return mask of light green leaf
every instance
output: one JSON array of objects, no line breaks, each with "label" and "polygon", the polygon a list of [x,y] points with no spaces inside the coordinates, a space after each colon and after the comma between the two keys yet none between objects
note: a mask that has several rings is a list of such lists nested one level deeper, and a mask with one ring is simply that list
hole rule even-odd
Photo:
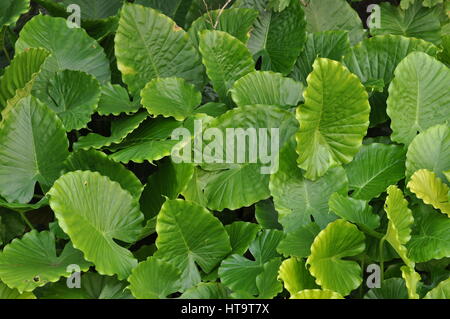
[{"label": "light green leaf", "polygon": [[199,44],[199,33],[203,30],[217,30],[226,32],[238,39],[245,44],[248,40],[251,29],[254,22],[258,16],[258,11],[253,9],[241,8],[232,8],[234,9],[216,10],[211,10],[193,22],[188,32],[191,40],[197,48]]},{"label": "light green leaf", "polygon": [[406,288],[405,281],[401,278],[391,278],[384,280],[381,284],[380,288],[375,288],[369,289],[369,291],[365,294],[364,299],[408,299],[408,293]]},{"label": "light green leaf", "polygon": [[425,299],[450,299],[450,278],[446,280],[441,282],[440,282],[438,286],[429,291],[424,298]]},{"label": "light green leaf", "polygon": [[117,162],[121,162],[127,164],[131,161],[137,163],[143,163],[144,161],[148,161],[152,163],[165,157],[170,155],[173,148],[179,141],[166,140],[168,141],[158,141],[154,140],[150,141],[144,142],[138,145],[127,147],[115,153],[110,156],[111,159]]},{"label": "light green leaf", "polygon": [[314,279],[307,270],[305,262],[302,260],[294,257],[289,259],[284,260],[279,269],[278,278],[282,280],[284,284],[285,289],[289,291],[290,295],[292,296],[301,291],[307,289],[313,289],[317,287],[314,281]]},{"label": "light green leaf", "polygon": [[200,274],[196,264],[206,273],[210,273],[231,250],[229,238],[222,224],[206,209],[194,203],[181,200],[167,200],[163,205],[157,219],[156,230],[158,234],[156,242],[158,249],[155,256],[169,262],[177,267],[181,271],[182,285],[184,289],[192,287],[200,282]]},{"label": "light green leaf", "polygon": [[86,151],[80,150],[70,154],[65,163],[65,168],[67,172],[75,171],[79,170],[84,171],[90,171],[99,172],[101,175],[109,177],[111,180],[119,183],[123,189],[129,191],[134,197],[139,198],[143,189],[142,185],[138,178],[132,172],[128,170],[122,165],[112,161],[113,160],[108,159],[107,155],[99,151],[91,150]]},{"label": "light green leaf", "polygon": [[419,296],[417,292],[417,286],[421,279],[421,276],[416,272],[415,272],[414,268],[406,266],[402,266],[401,269],[402,277],[405,281],[409,299],[419,299]]},{"label": "light green leaf", "polygon": [[180,297],[180,299],[229,299],[229,293],[225,286],[224,287],[221,283],[211,282],[206,283],[202,282],[198,284],[198,285],[188,289]]},{"label": "light green leaf", "polygon": [[239,221],[225,226],[227,232],[230,239],[230,243],[232,248],[231,254],[236,254],[243,255],[247,250],[250,245],[255,239],[257,234],[260,229],[259,225],[251,223]]},{"label": "light green leaf", "polygon": [[0,111],[6,107],[7,101],[15,96],[17,90],[29,90],[36,76],[41,70],[43,64],[48,57],[50,53],[43,49],[33,48],[27,51],[17,54],[15,58],[11,62],[9,66],[5,68],[3,76],[0,79]]},{"label": "light green leaf", "polygon": [[181,288],[180,283],[180,272],[176,267],[169,263],[158,259],[154,257],[149,257],[146,261],[139,263],[136,268],[134,268],[128,280],[130,284],[129,288],[136,299],[164,299],[169,295],[177,291]]},{"label": "light green leaf", "polygon": [[320,285],[323,289],[327,289],[335,291],[345,296],[362,284],[362,271],[360,266],[357,262],[342,259],[346,257],[355,256],[363,252],[365,248],[365,239],[364,234],[359,231],[356,226],[349,223],[343,220],[336,220],[328,225],[315,239],[311,247],[311,254],[307,260],[307,264],[310,265],[310,272],[316,279],[316,283]]},{"label": "light green leaf", "polygon": [[405,167],[406,151],[403,147],[395,145],[389,145],[378,143],[373,143],[369,145],[363,145],[352,162],[345,166],[349,182],[349,188],[354,191],[351,196],[356,199],[370,200],[379,196],[388,186],[396,183],[405,177]]},{"label": "light green leaf", "polygon": [[[139,209],[138,201],[129,192],[122,189],[119,184],[96,172],[84,171],[68,172],[57,180],[49,192],[50,198],[50,205],[62,229],[70,238],[74,246],[84,252],[86,260],[93,261],[99,274],[112,275],[116,274],[120,280],[127,278],[137,263],[131,252],[117,244],[114,239],[129,243],[135,243],[142,231],[143,216]],[[75,197],[70,195],[74,193],[78,195]],[[108,258],[104,258],[107,254]]]},{"label": "light green leaf", "polygon": [[306,39],[306,25],[304,12],[299,2],[295,1],[290,6],[281,12],[275,12],[268,10],[261,12],[259,17],[254,24],[248,46],[253,55],[255,60],[262,59],[261,69],[274,71],[286,75],[290,73],[298,57],[304,46]]},{"label": "light green leaf", "polygon": [[5,25],[14,25],[17,21],[19,19],[20,15],[28,11],[30,7],[30,0],[4,0],[0,5],[0,9],[1,13],[0,18],[0,28]]},{"label": "light green leaf", "polygon": [[331,31],[308,33],[305,48],[301,53],[290,76],[306,85],[307,83],[307,77],[313,70],[313,64],[316,58],[320,57],[322,58],[326,58],[337,61],[341,61],[343,57],[350,49],[350,45],[348,33],[342,30],[335,30]]},{"label": "light green leaf", "polygon": [[235,83],[231,92],[233,101],[239,106],[251,105],[258,104],[275,105],[279,107],[286,108],[297,106],[302,98],[303,87],[302,84],[290,78],[285,77],[281,74],[268,71],[264,72],[260,71],[255,71],[244,76]]},{"label": "light green leaf", "polygon": [[142,101],[142,105],[147,108],[150,114],[156,116],[161,115],[165,117],[173,117],[177,120],[181,121],[193,113],[194,109],[201,104],[202,98],[200,91],[198,91],[194,85],[187,83],[183,78],[157,78],[149,82],[141,92]]},{"label": "light green leaf", "polygon": [[6,246],[0,254],[0,279],[11,288],[16,288],[21,294],[25,291],[32,291],[37,287],[43,286],[49,282],[56,282],[62,276],[69,277],[71,272],[67,267],[74,264],[78,265],[82,271],[88,271],[90,264],[83,259],[83,255],[80,251],[73,248],[71,243],[67,244],[61,253],[57,257],[54,234],[48,231],[38,232],[34,230],[24,235],[21,239],[16,239]]},{"label": "light green leaf", "polygon": [[386,241],[390,243],[391,245],[402,259],[406,265],[413,268],[414,264],[407,256],[408,252],[406,246],[405,246],[411,237],[411,227],[414,221],[414,219],[411,211],[408,207],[408,202],[404,197],[402,192],[396,185],[390,185],[387,190],[388,195],[385,202],[384,209],[387,215],[389,221],[387,231],[385,237]]},{"label": "light green leaf", "polygon": [[440,33],[441,27],[439,19],[439,11],[435,8],[431,9],[423,7],[419,1],[417,1],[411,6],[405,10],[399,7],[386,2],[379,4],[379,25],[375,24],[370,27],[370,32],[373,36],[377,35],[389,34],[402,35],[407,37],[424,39],[424,40],[439,44],[440,40]]},{"label": "light green leaf", "polygon": [[17,289],[13,289],[9,288],[5,283],[0,282],[0,298],[1,300],[10,299],[36,299],[36,297],[33,293],[29,292],[26,292],[21,294]]},{"label": "light green leaf", "polygon": [[3,110],[3,120],[0,125],[0,194],[9,202],[29,203],[33,196],[36,182],[38,182],[45,192],[60,175],[63,164],[68,155],[68,142],[64,127],[55,113],[32,97],[27,97],[19,101],[15,106]]},{"label": "light green leaf", "polygon": [[304,93],[305,104],[298,107],[296,116],[301,125],[296,137],[297,142],[298,166],[305,170],[305,177],[314,180],[324,175],[331,167],[350,162],[358,151],[366,134],[369,123],[370,107],[367,94],[359,79],[338,62],[318,57],[314,63],[314,70],[307,79],[308,86]]},{"label": "light green leaf", "polygon": [[30,48],[43,48],[51,52],[51,57],[45,62],[44,70],[54,72],[64,69],[82,71],[92,75],[97,78],[100,83],[104,83],[110,80],[110,71],[109,62],[102,47],[93,39],[89,37],[84,29],[80,28],[69,28],[66,19],[60,18],[56,18],[44,15],[38,15],[28,22],[21,31],[19,38],[15,45],[16,50],[16,54],[25,51]]},{"label": "light green leaf", "polygon": [[447,93],[450,86],[450,69],[442,63],[422,52],[415,52],[408,55],[405,59],[400,62],[395,71],[395,76],[389,88],[389,96],[387,100],[387,113],[391,119],[391,127],[393,131],[391,136],[392,140],[401,143],[409,145],[417,134],[424,131],[430,127],[450,121],[450,95]]},{"label": "light green leaf", "polygon": [[60,117],[67,131],[78,130],[87,126],[87,123],[91,121],[91,116],[97,107],[100,97],[100,86],[97,80],[92,76],[84,72],[69,70],[54,72],[47,81],[45,73],[43,80],[40,73],[33,84],[32,95],[44,102],[47,105]]},{"label": "light green leaf", "polygon": [[124,87],[115,84],[107,83],[101,87],[101,94],[100,99],[98,103],[98,107],[97,112],[101,115],[118,115],[121,113],[127,113],[127,114],[136,112],[140,107],[139,103],[131,102],[127,91]]},{"label": "light green leaf", "polygon": [[307,289],[299,292],[290,297],[292,298],[290,299],[344,299],[344,297],[340,294],[336,292],[329,290],[311,289]]},{"label": "light green leaf", "polygon": [[281,241],[278,247],[277,246],[277,251],[285,256],[308,257],[311,253],[310,248],[315,238],[319,233],[321,229],[316,223],[311,222],[311,223],[298,227],[298,229],[294,231],[287,233],[285,237]]},{"label": "light green leaf", "polygon": [[435,173],[430,171],[426,169],[420,169],[413,174],[407,186],[416,196],[424,201],[424,203],[431,205],[435,208],[440,210],[442,213],[447,214],[450,218],[450,203],[448,199],[448,195],[450,188],[438,177],[437,177]]},{"label": "light green leaf", "polygon": [[418,169],[427,169],[434,172],[441,180],[445,180],[445,176],[441,173],[450,169],[450,161],[448,160],[450,157],[450,127],[444,124],[442,125],[436,125],[417,135],[409,146],[406,157],[406,173],[407,181]]},{"label": "light green leaf", "polygon": [[85,136],[80,137],[77,142],[74,143],[74,150],[84,149],[85,150],[92,148],[98,149],[103,147],[107,147],[114,143],[119,143],[129,134],[139,127],[139,126],[148,116],[148,114],[145,110],[136,114],[129,116],[125,116],[117,118],[111,122],[111,132],[110,136],[103,136],[96,133],[91,133]]},{"label": "light green leaf", "polygon": [[258,298],[265,299],[271,299],[278,295],[283,289],[282,283],[278,280],[277,276],[281,263],[281,258],[274,258],[268,262],[263,265],[263,270],[256,278],[256,285],[258,289]]},{"label": "light green leaf", "polygon": [[163,77],[180,77],[199,87],[204,83],[203,69],[198,53],[190,41],[186,32],[177,26],[173,20],[153,9],[134,4],[126,3],[122,9],[118,28],[115,38],[115,52],[117,59],[117,65],[122,74],[123,82],[127,84],[132,95],[136,96],[145,85],[154,78]]},{"label": "light green leaf", "polygon": [[270,181],[269,188],[274,201],[275,207],[279,214],[279,220],[286,232],[294,231],[301,226],[311,222],[311,215],[320,227],[323,228],[330,222],[338,218],[335,214],[329,212],[328,201],[329,196],[335,192],[346,193],[348,189],[348,184],[345,170],[341,167],[332,168],[321,178],[314,182],[305,178],[296,163],[297,157],[295,150],[295,142],[293,140],[281,150],[279,158],[280,159],[279,170],[270,177]]},{"label": "light green leaf", "polygon": [[380,217],[373,213],[373,209],[367,201],[355,199],[350,197],[344,196],[338,193],[333,193],[330,197],[328,203],[330,210],[342,218],[348,221],[373,230],[379,227],[380,223]]},{"label": "light green leaf", "polygon": [[202,55],[203,63],[206,67],[206,71],[210,80],[215,90],[219,95],[223,102],[229,102],[229,92],[236,80],[249,73],[254,71],[255,65],[250,53],[242,42],[225,32],[221,31],[215,31],[203,30],[200,35],[200,40],[199,49]]},{"label": "light green leaf", "polygon": [[355,44],[362,40],[365,34],[362,22],[357,13],[345,0],[322,0],[318,1],[309,1],[308,5],[305,8],[305,12],[307,24],[307,32],[318,32],[330,30],[345,30],[349,32],[350,40],[353,44]]}]

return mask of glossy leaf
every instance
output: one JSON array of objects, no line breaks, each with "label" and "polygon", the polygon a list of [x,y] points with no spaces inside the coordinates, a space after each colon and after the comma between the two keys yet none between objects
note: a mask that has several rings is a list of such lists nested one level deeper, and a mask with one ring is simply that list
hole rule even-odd
[{"label": "glossy leaf", "polygon": [[317,287],[314,282],[314,278],[310,275],[307,269],[304,261],[296,258],[291,258],[283,261],[280,267],[278,277],[283,281],[285,289],[289,291],[291,297],[295,295],[299,292],[306,289],[312,289]]}]

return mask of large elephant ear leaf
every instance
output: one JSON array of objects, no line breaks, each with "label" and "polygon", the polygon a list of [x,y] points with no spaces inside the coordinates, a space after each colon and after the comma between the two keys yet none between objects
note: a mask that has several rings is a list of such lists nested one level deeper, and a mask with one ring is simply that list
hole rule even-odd
[{"label": "large elephant ear leaf", "polygon": [[278,278],[282,280],[285,288],[289,291],[290,295],[293,296],[300,291],[307,289],[317,288],[313,278],[307,269],[304,260],[293,257],[283,261],[279,269]]},{"label": "large elephant ear leaf", "polygon": [[201,281],[200,274],[196,264],[206,273],[210,273],[231,250],[230,240],[224,227],[208,210],[194,203],[181,200],[167,200],[163,205],[157,218],[156,229],[158,236],[156,242],[158,249],[155,256],[176,266],[181,272],[182,283],[181,284],[183,289],[189,288],[197,284]]},{"label": "large elephant ear leaf", "polygon": [[395,76],[389,88],[389,96],[387,100],[387,113],[391,119],[391,126],[393,133],[391,137],[393,141],[409,145],[416,135],[435,125],[445,123],[450,120],[450,94],[447,93],[450,86],[450,70],[447,66],[430,56],[422,52],[413,52],[400,62],[395,71]]},{"label": "large elephant ear leaf", "polygon": [[[17,54],[32,48],[43,48],[51,52],[51,56],[45,64],[45,70],[53,72],[66,69],[73,70],[82,71],[92,75],[102,83],[108,82],[111,76],[109,62],[101,46],[93,39],[89,37],[84,29],[80,28],[69,28],[66,19],[52,17],[44,15],[38,15],[28,22],[21,31],[15,46]],[[73,50],[72,45],[68,45],[69,42],[77,44],[77,50]]]},{"label": "large elephant ear leaf", "polygon": [[406,244],[411,239],[411,227],[414,221],[414,219],[411,211],[408,207],[408,202],[404,197],[402,191],[397,186],[393,185],[388,187],[387,192],[388,195],[385,202],[384,209],[387,215],[389,221],[387,231],[385,238],[396,251],[408,267],[413,267],[413,262],[408,258]]},{"label": "large elephant ear leaf", "polygon": [[302,290],[291,296],[291,299],[344,299],[344,297],[340,294],[336,292],[330,290],[310,289],[305,289],[307,290]]},{"label": "large elephant ear leaf", "polygon": [[258,104],[274,105],[286,108],[297,106],[302,99],[303,85],[290,78],[284,77],[281,74],[268,71],[255,71],[247,75],[236,81],[232,90],[231,91],[233,101],[239,106]]},{"label": "large elephant ear leaf", "polygon": [[181,121],[193,113],[195,108],[201,104],[202,98],[201,94],[194,85],[187,83],[183,78],[158,78],[149,82],[141,92],[142,102],[143,106],[146,107],[150,114],[156,116],[161,115],[165,117],[169,117],[171,116],[180,121]]},{"label": "large elephant ear leaf", "polygon": [[91,116],[96,110],[100,97],[101,92],[99,82],[91,75],[80,71],[66,70],[53,73],[51,77],[46,80],[46,73],[39,74],[34,83],[31,94],[47,104],[61,119],[67,131],[78,130],[87,126],[87,123],[91,121]]},{"label": "large elephant ear leaf", "polygon": [[[142,231],[142,222],[144,218],[139,209],[139,202],[129,192],[122,189],[119,184],[96,172],[86,171],[74,171],[66,174],[56,181],[49,193],[50,197],[50,205],[62,229],[70,238],[74,246],[84,252],[86,260],[93,261],[99,274],[112,275],[116,274],[120,280],[128,277],[132,269],[137,265],[137,261],[129,250],[120,246],[113,240],[119,240],[126,243],[133,243],[138,239]],[[77,193],[76,197],[69,194]],[[104,258],[105,254],[109,258]]]},{"label": "large elephant ear leaf", "polygon": [[68,149],[69,145],[63,125],[55,113],[32,97],[20,99],[15,105],[4,110],[3,114],[4,118],[0,126],[0,194],[9,202],[29,203],[33,196],[36,182],[46,191],[60,175],[63,163],[69,154]]},{"label": "large elephant ear leaf", "polygon": [[365,248],[365,237],[363,233],[358,230],[356,226],[349,223],[340,219],[331,223],[317,235],[311,247],[311,254],[307,260],[307,264],[310,265],[310,272],[316,278],[316,282],[324,289],[332,290],[345,296],[358,287],[362,282],[362,271],[360,266],[357,262],[343,259],[345,257],[350,257],[355,256],[363,252]]},{"label": "large elephant ear leaf", "polygon": [[134,4],[126,3],[122,9],[118,28],[115,39],[115,49],[118,68],[121,72],[124,83],[128,85],[132,95],[137,95],[145,86],[151,80],[158,77],[180,77],[199,87],[204,83],[203,69],[196,49],[190,41],[186,32],[177,26],[173,20],[153,9]]},{"label": "large elephant ear leaf", "polygon": [[6,25],[6,26],[14,24],[17,21],[21,14],[25,13],[29,9],[30,5],[30,0],[4,0],[0,5],[0,9],[2,13],[0,17],[0,28]]},{"label": "large elephant ear leaf", "polygon": [[206,30],[201,32],[199,49],[202,55],[203,63],[206,67],[206,71],[208,76],[211,81],[214,88],[223,102],[229,102],[230,99],[228,94],[236,80],[255,70],[255,65],[251,54],[243,43],[234,37],[225,32],[219,31],[212,31]]},{"label": "large elephant ear leaf", "polygon": [[[6,67],[0,82],[0,111],[7,106],[7,101],[15,96],[17,90],[24,89],[30,85],[41,70],[43,64],[50,54],[47,50],[36,48],[32,48],[24,52],[20,53],[12,60],[10,65]],[[26,88],[29,90],[32,88]]]},{"label": "large elephant ear leaf", "polygon": [[216,10],[211,10],[195,21],[193,23],[189,29],[190,38],[198,48],[199,42],[199,33],[203,30],[217,30],[226,32],[238,39],[245,44],[248,40],[251,29],[254,22],[258,16],[258,11],[246,8],[232,8],[234,9]]},{"label": "large elephant ear leaf", "polygon": [[450,161],[448,160],[450,157],[450,127],[444,123],[440,125],[436,125],[417,135],[409,146],[406,157],[406,176],[408,181],[415,172],[421,169],[427,169],[434,172],[442,180],[446,180],[443,172],[450,169]]},{"label": "large elephant ear leaf", "polygon": [[450,278],[441,282],[437,286],[427,293],[424,299],[450,299]]},{"label": "large elephant ear leaf", "polygon": [[0,279],[11,288],[15,288],[21,293],[25,291],[31,291],[48,283],[58,281],[62,276],[67,277],[72,273],[66,267],[74,264],[78,265],[82,271],[88,271],[90,264],[84,260],[82,252],[73,248],[71,243],[67,244],[59,256],[57,255],[55,239],[53,233],[46,231],[40,233],[34,230],[24,235],[21,239],[16,239],[6,246],[0,254]]},{"label": "large elephant ear leaf", "polygon": [[369,123],[370,106],[368,100],[368,95],[359,79],[339,62],[319,57],[314,63],[314,70],[307,79],[308,86],[304,93],[305,103],[297,108],[297,118],[300,123],[300,128],[296,136],[297,141],[298,165],[305,170],[305,177],[314,180],[324,175],[330,167],[348,163],[352,160],[362,144],[362,139],[366,134]]},{"label": "large elephant ear leaf", "polygon": [[181,289],[180,280],[180,272],[176,267],[169,263],[158,259],[154,257],[149,257],[147,260],[140,263],[133,270],[128,280],[130,284],[129,288],[134,296],[139,299],[164,299],[169,295]]},{"label": "large elephant ear leaf", "polygon": [[425,169],[422,169],[415,172],[412,176],[407,186],[416,196],[424,201],[424,203],[431,205],[435,208],[440,210],[442,213],[447,214],[450,218],[450,204],[448,194],[450,190],[449,186],[442,181],[435,173]]},{"label": "large elephant ear leaf", "polygon": [[274,12],[270,10],[264,10],[254,24],[248,46],[255,59],[262,58],[262,70],[269,70],[287,75],[291,72],[296,61],[305,44],[306,38],[306,26],[305,15],[301,5],[298,1],[293,1],[291,5],[281,12]]}]

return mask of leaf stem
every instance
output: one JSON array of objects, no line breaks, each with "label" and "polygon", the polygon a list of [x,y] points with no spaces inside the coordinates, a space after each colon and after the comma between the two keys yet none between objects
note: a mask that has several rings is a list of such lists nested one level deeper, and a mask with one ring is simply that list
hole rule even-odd
[{"label": "leaf stem", "polygon": [[373,230],[363,225],[359,225],[361,230],[367,234],[373,237],[377,238],[381,240],[385,235],[376,231]]},{"label": "leaf stem", "polygon": [[34,227],[23,212],[19,212],[19,213],[21,216],[23,220],[31,230],[32,230],[36,229]]},{"label": "leaf stem", "polygon": [[380,241],[379,246],[379,252],[380,266],[381,278],[381,282],[383,282],[384,278],[384,244],[386,240],[386,236],[383,236]]}]

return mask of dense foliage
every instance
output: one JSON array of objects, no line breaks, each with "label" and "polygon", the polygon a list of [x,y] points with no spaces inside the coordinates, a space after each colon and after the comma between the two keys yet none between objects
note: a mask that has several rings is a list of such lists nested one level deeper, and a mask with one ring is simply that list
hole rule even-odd
[{"label": "dense foliage", "polygon": [[[2,0],[0,4],[0,298],[412,298],[450,298],[450,3],[443,0],[378,1],[367,11],[370,1],[321,0],[88,0]],[[228,129],[268,129],[280,139],[275,169],[266,175],[261,159],[222,163],[212,160],[181,162],[172,155],[179,141],[172,138],[174,131],[190,132],[189,145],[210,128],[225,134]],[[196,156],[210,146],[193,143]],[[72,287],[80,274],[81,288]],[[228,143],[220,152],[230,151]],[[82,26],[76,25],[78,12]]]}]

